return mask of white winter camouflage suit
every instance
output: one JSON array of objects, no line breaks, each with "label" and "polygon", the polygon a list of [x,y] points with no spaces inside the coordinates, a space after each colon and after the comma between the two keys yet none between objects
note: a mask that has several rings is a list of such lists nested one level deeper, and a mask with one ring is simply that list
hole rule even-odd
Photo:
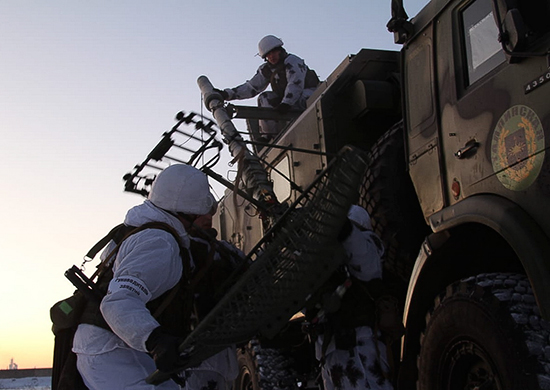
[{"label": "white winter camouflage suit", "polygon": [[[302,110],[306,108],[306,101],[312,94],[317,87],[305,88],[305,81],[308,68],[304,60],[293,54],[286,54],[284,61],[284,66],[287,83],[283,96],[278,95],[275,91],[269,91],[263,92],[270,84],[271,80],[264,75],[269,74],[280,64],[272,65],[266,62],[259,67],[256,73],[251,79],[236,87],[225,89],[228,94],[228,100],[239,100],[251,98],[260,94],[258,98],[258,107],[264,107],[275,108],[278,104],[283,103],[287,104],[292,108],[298,109]],[[268,120],[260,120],[260,132],[273,137],[278,133],[276,121]],[[279,76],[276,72],[274,76],[275,80],[278,80]]]},{"label": "white winter camouflage suit", "polygon": [[[180,386],[171,380],[155,386],[146,383],[144,379],[156,370],[155,363],[146,350],[145,343],[152,331],[160,325],[147,309],[146,303],[159,297],[178,283],[182,275],[183,267],[178,244],[172,234],[160,229],[146,229],[131,236],[123,242],[116,257],[113,267],[114,276],[109,285],[109,291],[102,301],[101,310],[104,318],[114,332],[89,324],[80,324],[74,338],[73,350],[77,355],[77,367],[87,387],[91,390],[121,390],[125,389],[146,390],[179,390]],[[130,209],[126,216],[125,223],[130,226],[140,226],[149,222],[164,222],[176,230],[183,246],[189,248],[189,238],[182,224],[177,218],[153,205],[147,200],[142,204]],[[220,375],[231,380],[236,374],[236,357],[224,351],[214,357],[203,363],[207,368],[213,365]],[[112,242],[102,254],[103,258],[115,246]],[[202,388],[197,385],[196,390]]]},{"label": "white winter camouflage suit", "polygon": [[[337,349],[333,338],[324,352],[324,363],[322,367],[322,374],[325,390],[360,390],[364,389],[383,390],[392,390],[393,386],[385,376],[390,369],[387,362],[385,345],[374,336],[372,328],[368,326],[355,327],[356,339],[356,346],[348,350]],[[348,270],[352,276],[363,281],[368,281],[382,277],[382,257],[384,252],[381,242],[377,245],[378,238],[372,230],[364,230],[370,228],[370,217],[366,214],[369,220],[368,226],[353,225],[351,233],[343,243],[347,256],[347,264]],[[316,343],[316,356],[318,360],[323,361],[323,336],[318,336]],[[365,209],[360,210],[366,213]]]}]

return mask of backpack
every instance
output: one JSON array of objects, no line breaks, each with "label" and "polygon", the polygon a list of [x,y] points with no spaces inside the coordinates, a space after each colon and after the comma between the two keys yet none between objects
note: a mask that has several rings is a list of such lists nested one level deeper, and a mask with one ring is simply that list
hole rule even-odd
[{"label": "backpack", "polygon": [[[114,262],[114,258],[123,241],[130,236],[140,231],[152,228],[164,230],[172,234],[179,244],[179,238],[176,231],[167,224],[159,222],[151,222],[138,227],[129,226],[122,224],[116,226],[104,237],[95,244],[88,252],[85,257],[86,261],[92,261],[99,251],[103,248],[112,240],[118,245],[110,252],[106,259],[99,264],[95,273],[89,278],[75,265],[65,272],[65,276],[73,283],[77,289],[72,295],[55,303],[50,309],[50,317],[52,321],[52,331],[54,335],[54,354],[52,370],[52,390],[87,390],[76,366],[76,355],[72,350],[74,335],[78,326],[81,322],[81,317],[88,302],[93,301],[100,302],[106,292],[98,288],[99,283],[112,275],[112,266]],[[174,294],[168,294],[165,300],[172,299]]]}]

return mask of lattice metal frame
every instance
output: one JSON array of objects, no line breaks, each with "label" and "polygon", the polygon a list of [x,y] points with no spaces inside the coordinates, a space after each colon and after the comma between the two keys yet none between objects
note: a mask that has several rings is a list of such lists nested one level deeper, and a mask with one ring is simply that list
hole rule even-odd
[{"label": "lattice metal frame", "polygon": [[191,112],[187,115],[183,112],[179,112],[176,116],[177,123],[171,130],[163,133],[161,139],[143,161],[135,166],[132,171],[124,175],[125,191],[139,194],[145,197],[149,194],[152,184],[158,173],[172,164],[182,163],[194,166],[204,171],[211,168],[218,163],[223,145],[217,138],[217,126],[213,121],[196,113]]},{"label": "lattice metal frame", "polygon": [[[249,256],[256,259],[251,266],[181,345],[180,350],[187,353],[190,359],[177,370],[191,367],[229,346],[246,341],[259,334],[269,337],[275,336],[294,314],[303,308],[311,294],[323,284],[342,261],[342,249],[336,238],[345,221],[349,207],[357,201],[359,185],[367,164],[363,153],[355,149],[347,147],[331,161],[328,167],[294,204],[266,237]],[[148,377],[149,383],[159,383],[168,378],[169,374],[157,372]]]}]

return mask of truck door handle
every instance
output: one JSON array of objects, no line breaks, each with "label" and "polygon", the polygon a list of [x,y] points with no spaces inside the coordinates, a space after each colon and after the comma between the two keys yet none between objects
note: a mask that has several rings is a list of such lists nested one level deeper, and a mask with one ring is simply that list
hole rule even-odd
[{"label": "truck door handle", "polygon": [[473,155],[479,146],[479,144],[474,138],[466,143],[464,147],[455,152],[455,157],[459,159],[462,159],[468,157],[468,155]]}]

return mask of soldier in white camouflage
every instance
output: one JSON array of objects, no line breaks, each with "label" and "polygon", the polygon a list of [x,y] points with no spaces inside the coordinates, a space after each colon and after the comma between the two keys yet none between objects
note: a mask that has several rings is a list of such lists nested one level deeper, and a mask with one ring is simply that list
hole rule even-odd
[{"label": "soldier in white camouflage", "polygon": [[[270,34],[261,39],[258,45],[259,50],[258,54],[266,61],[258,69],[256,73],[251,79],[236,87],[217,90],[225,100],[239,100],[251,98],[258,95],[258,106],[274,108],[281,113],[287,113],[290,109],[302,110],[306,109],[306,102],[318,86],[319,79],[314,71],[308,68],[304,60],[293,54],[288,53],[283,47],[283,40]],[[276,121],[268,120],[260,120],[260,131],[267,142],[277,135],[278,130]],[[270,84],[272,91],[265,91]]]},{"label": "soldier in white camouflage", "polygon": [[[339,238],[342,242],[347,255],[344,267],[335,272],[331,279],[327,283],[328,291],[332,291],[335,285],[341,284],[346,286],[347,290],[333,310],[327,310],[314,333],[316,339],[315,346],[317,359],[321,362],[324,390],[361,390],[365,389],[394,390],[390,378],[390,369],[387,358],[386,346],[381,340],[375,325],[375,308],[373,300],[382,281],[382,257],[385,251],[382,242],[373,231],[369,214],[363,207],[352,205],[348,214],[349,223],[343,229]],[[352,283],[347,284],[346,279]]]}]

